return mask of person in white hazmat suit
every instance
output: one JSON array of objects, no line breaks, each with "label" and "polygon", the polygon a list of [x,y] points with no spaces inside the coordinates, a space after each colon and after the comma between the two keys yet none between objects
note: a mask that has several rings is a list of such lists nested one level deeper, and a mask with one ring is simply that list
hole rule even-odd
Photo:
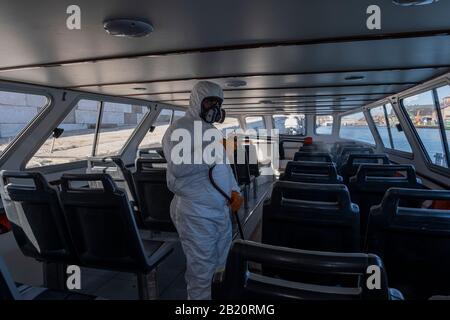
[{"label": "person in white hazmat suit", "polygon": [[[222,137],[221,133],[213,126],[213,122],[223,122],[225,114],[221,106],[223,99],[223,92],[220,86],[214,83],[206,81],[201,81],[194,86],[190,96],[190,106],[184,117],[177,120],[169,127],[164,136],[162,142],[164,154],[167,160],[167,186],[175,195],[171,203],[170,214],[178,233],[182,247],[186,257],[186,271],[185,278],[187,285],[188,299],[197,300],[211,299],[211,281],[216,270],[224,267],[232,238],[230,211],[236,212],[243,203],[240,191],[229,164],[222,158],[221,162],[208,163],[204,158],[203,153],[206,146],[211,144],[212,140],[202,139],[205,132],[212,133],[216,136]],[[213,177],[216,183],[231,199],[230,204],[225,198],[211,183],[209,179],[209,170],[214,164]],[[227,157],[221,144],[219,152],[215,158]]]}]

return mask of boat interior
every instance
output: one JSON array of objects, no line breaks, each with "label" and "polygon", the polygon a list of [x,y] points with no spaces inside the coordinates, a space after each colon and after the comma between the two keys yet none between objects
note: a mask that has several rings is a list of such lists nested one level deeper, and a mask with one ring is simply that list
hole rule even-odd
[{"label": "boat interior", "polygon": [[[245,202],[233,222],[233,241],[224,270],[218,270],[211,281],[213,300],[327,300],[425,300],[450,297],[450,35],[450,1],[333,0],[237,1],[77,0],[75,7],[72,1],[5,1],[0,2],[0,189],[0,300],[187,300],[185,276],[186,260],[169,212],[173,194],[166,183],[167,160],[162,150],[162,138],[167,129],[188,111],[191,90],[198,81],[213,81],[223,88],[226,119],[215,127],[236,144],[232,154],[244,151],[245,161],[231,165]],[[368,28],[373,15],[381,19],[381,28]]]}]

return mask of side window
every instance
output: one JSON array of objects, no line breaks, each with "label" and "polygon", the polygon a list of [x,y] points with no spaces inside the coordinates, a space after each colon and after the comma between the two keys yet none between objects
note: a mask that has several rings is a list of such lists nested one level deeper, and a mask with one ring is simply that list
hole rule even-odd
[{"label": "side window", "polygon": [[402,129],[400,125],[396,114],[391,104],[389,102],[388,104],[373,108],[370,111],[371,116],[379,133],[385,147],[385,148],[398,150],[411,153],[412,151],[410,146]]},{"label": "side window", "polygon": [[4,91],[0,91],[0,156],[9,144],[48,104],[48,99],[44,96]]},{"label": "side window", "polygon": [[262,116],[257,116],[253,117],[247,117],[245,118],[246,124],[247,129],[252,129],[256,130],[260,129],[264,129],[266,128],[264,120]]},{"label": "side window", "polygon": [[96,124],[100,107],[100,102],[91,100],[80,100],[75,108],[70,112],[53,133],[40,148],[27,164],[26,167],[31,168],[49,165],[62,164],[87,159],[92,153]]},{"label": "side window", "polygon": [[135,129],[137,125],[142,119],[144,115],[148,112],[148,108],[144,106],[139,106],[127,104],[105,102],[103,107],[102,114],[100,121],[100,127],[95,155],[113,155],[118,154]]},{"label": "side window", "polygon": [[301,114],[295,115],[273,115],[273,122],[274,128],[279,130],[279,134],[292,135],[305,135],[306,133],[305,119],[305,115]]},{"label": "side window", "polygon": [[435,105],[432,91],[428,91],[403,99],[402,103],[424,147],[426,152],[432,163],[439,166],[448,167],[445,152],[443,139],[440,128],[438,110]]},{"label": "side window", "polygon": [[381,106],[370,109],[370,114],[374,122],[378,132],[382,140],[383,144],[386,148],[391,148],[392,150],[392,147],[388,125],[385,112],[384,106]]},{"label": "side window", "polygon": [[390,130],[392,137],[393,149],[411,153],[412,150],[404,132],[400,124],[397,116],[394,109],[390,103],[385,105],[388,122]]},{"label": "side window", "polygon": [[175,110],[174,113],[173,119],[172,122],[173,122],[184,116],[186,112],[184,111]]},{"label": "side window", "polygon": [[354,140],[363,142],[375,145],[375,142],[364,115],[362,112],[359,112],[348,115],[341,118],[341,124],[339,134],[340,138]]},{"label": "side window", "polygon": [[138,149],[146,149],[156,147],[161,147],[162,139],[171,122],[173,111],[170,109],[162,109],[158,116],[152,125],[154,128],[153,132],[149,131],[144,138],[140,144]]},{"label": "side window", "polygon": [[236,132],[236,130],[240,129],[240,125],[238,119],[233,117],[226,117],[225,121],[221,124],[217,124],[215,125],[217,129],[221,131],[224,137],[228,137],[231,134],[235,132]]},{"label": "side window", "polygon": [[333,124],[333,116],[329,115],[326,115],[322,116],[316,116],[315,119],[315,133],[318,135],[330,135],[332,134]]}]

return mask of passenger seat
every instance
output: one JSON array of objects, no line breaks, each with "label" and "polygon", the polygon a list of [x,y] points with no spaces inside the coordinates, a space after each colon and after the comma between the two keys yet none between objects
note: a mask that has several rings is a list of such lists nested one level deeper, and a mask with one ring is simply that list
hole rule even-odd
[{"label": "passenger seat", "polygon": [[[386,273],[382,260],[377,256],[372,254],[315,252],[275,246],[240,240],[235,240],[229,252],[225,270],[217,272],[213,278],[212,289],[212,298],[216,300],[290,300],[294,301],[301,300],[403,300],[403,296],[398,290],[389,288]],[[332,277],[352,276],[359,279],[354,287],[345,287],[318,285],[307,282],[298,282],[267,276],[253,271],[250,266],[255,263],[280,269],[314,273],[318,277]],[[368,278],[371,274],[367,272],[369,266],[376,266],[380,272],[380,289],[370,290],[366,285]]]},{"label": "passenger seat", "polygon": [[380,256],[383,260],[389,273],[389,279],[391,283],[403,291],[407,299],[426,299],[436,295],[450,295],[450,211],[424,208],[411,208],[406,205],[412,201],[437,200],[450,201],[450,190],[426,190],[399,188],[391,188],[386,193],[381,204],[371,208],[368,234],[366,244],[367,250]]},{"label": "passenger seat", "polygon": [[8,219],[11,224],[14,236],[19,247],[25,256],[31,257],[43,262],[48,262],[74,264],[79,263],[72,243],[70,237],[64,216],[58,197],[58,191],[50,186],[42,174],[37,172],[30,172],[8,171],[0,171],[0,192]]},{"label": "passenger seat", "polygon": [[166,168],[154,168],[153,165],[156,159],[145,159],[141,158],[136,160],[136,170],[133,174],[133,179],[136,188],[141,222],[145,228],[156,231],[176,232],[175,226],[174,226],[170,216],[170,204],[174,195],[167,187],[166,172]]},{"label": "passenger seat", "polygon": [[137,201],[137,195],[134,184],[132,178],[132,174],[130,170],[125,165],[121,158],[116,156],[111,157],[106,157],[98,159],[95,158],[88,160],[88,169],[87,173],[105,173],[110,175],[113,179],[117,186],[126,192],[129,200],[132,205],[134,210],[139,209],[136,207]]},{"label": "passenger seat", "polygon": [[318,162],[322,162],[333,163],[332,158],[330,154],[329,153],[319,152],[296,152],[294,156],[294,161],[307,161]]},{"label": "passenger seat", "polygon": [[312,162],[290,161],[287,165],[284,174],[280,176],[280,180],[289,181],[309,183],[318,183],[335,184],[342,183],[342,177],[338,176],[336,168],[334,163],[317,162]]},{"label": "passenger seat", "polygon": [[388,156],[385,154],[359,154],[355,153],[353,154],[349,154],[346,160],[338,170],[339,174],[343,177],[344,184],[348,184],[350,178],[354,176],[358,169],[361,164],[376,164],[389,165],[390,163]]},{"label": "passenger seat", "polygon": [[[155,276],[154,270],[173,250],[174,242],[150,241],[142,242],[138,231],[133,212],[125,192],[118,189],[110,176],[106,174],[66,174],[61,177],[61,203],[76,252],[83,266],[125,272],[136,273],[138,280],[139,297],[145,300],[150,299],[147,279],[149,275]],[[80,182],[99,182],[99,188],[79,188],[76,184]]]},{"label": "passenger seat", "polygon": [[343,147],[340,151],[340,152],[336,157],[336,164],[337,168],[340,168],[347,160],[350,154],[373,154],[374,150],[373,149],[369,147],[353,146],[349,146],[347,147]]},{"label": "passenger seat", "polygon": [[416,176],[415,168],[411,165],[389,165],[361,164],[355,176],[350,178],[348,186],[351,194],[352,201],[358,204],[360,209],[362,238],[364,239],[367,229],[369,211],[372,206],[380,204],[387,190],[393,187],[420,189],[425,188]]},{"label": "passenger seat", "polygon": [[349,193],[346,186],[341,184],[314,184],[283,181],[278,181],[274,185],[270,202],[265,204],[263,211],[262,242],[268,244],[310,250],[341,252],[360,252],[359,210],[357,205],[351,203]]}]

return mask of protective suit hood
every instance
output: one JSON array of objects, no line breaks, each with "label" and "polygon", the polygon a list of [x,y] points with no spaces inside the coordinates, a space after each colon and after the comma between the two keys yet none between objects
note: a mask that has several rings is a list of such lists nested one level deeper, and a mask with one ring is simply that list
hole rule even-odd
[{"label": "protective suit hood", "polygon": [[201,110],[201,104],[203,100],[208,97],[215,97],[219,98],[223,100],[223,91],[221,87],[217,84],[212,82],[206,81],[199,81],[194,87],[191,92],[190,99],[190,106],[188,112],[189,115],[196,120],[202,120],[200,116]]}]

